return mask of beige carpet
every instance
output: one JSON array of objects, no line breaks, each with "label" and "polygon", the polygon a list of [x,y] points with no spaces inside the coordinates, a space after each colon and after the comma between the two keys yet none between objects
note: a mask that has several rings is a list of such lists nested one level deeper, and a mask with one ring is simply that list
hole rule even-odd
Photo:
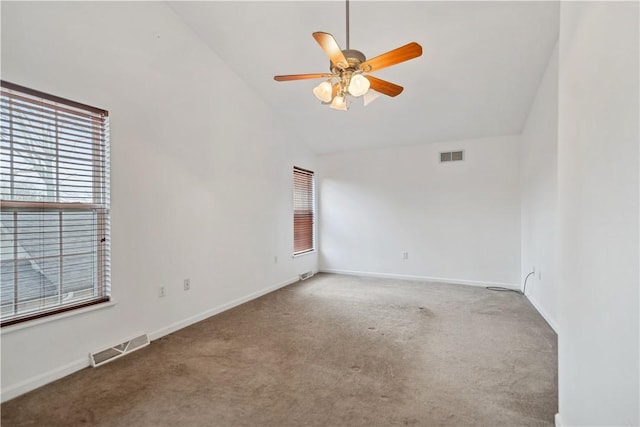
[{"label": "beige carpet", "polygon": [[287,287],[153,342],[149,347],[99,368],[89,368],[2,405],[2,426],[74,426],[81,425],[122,426],[514,426],[552,425],[557,408],[557,354],[556,335],[524,297],[510,292],[492,292],[479,287],[319,274],[311,279]]}]

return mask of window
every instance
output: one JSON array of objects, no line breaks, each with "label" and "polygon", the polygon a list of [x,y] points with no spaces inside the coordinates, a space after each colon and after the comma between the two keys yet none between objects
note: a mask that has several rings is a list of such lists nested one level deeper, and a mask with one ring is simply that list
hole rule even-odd
[{"label": "window", "polygon": [[293,168],[293,199],[294,221],[294,255],[310,252],[314,250],[314,183],[314,172],[296,167]]},{"label": "window", "polygon": [[0,206],[0,290],[1,322],[4,326],[109,300],[110,285],[108,112],[2,81],[1,87]]}]

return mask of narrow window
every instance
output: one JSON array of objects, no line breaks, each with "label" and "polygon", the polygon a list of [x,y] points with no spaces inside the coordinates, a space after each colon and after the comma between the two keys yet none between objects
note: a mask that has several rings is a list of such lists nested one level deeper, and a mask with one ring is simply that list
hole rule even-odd
[{"label": "narrow window", "polygon": [[1,324],[5,326],[109,300],[110,251],[109,236],[109,167],[108,112],[2,81],[1,99],[0,192],[0,290]]},{"label": "narrow window", "polygon": [[314,203],[314,172],[296,167],[293,168],[293,196],[294,242],[294,255],[300,254],[314,250],[314,222],[315,218]]}]

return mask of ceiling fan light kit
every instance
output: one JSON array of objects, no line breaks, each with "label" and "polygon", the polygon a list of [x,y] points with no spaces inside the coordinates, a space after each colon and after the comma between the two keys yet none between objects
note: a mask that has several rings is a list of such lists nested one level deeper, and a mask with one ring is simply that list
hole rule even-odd
[{"label": "ceiling fan light kit", "polygon": [[363,97],[365,106],[377,98],[378,92],[394,98],[403,91],[402,87],[366,74],[421,56],[423,48],[417,43],[413,42],[368,60],[362,52],[349,48],[349,0],[346,0],[346,32],[347,49],[341,50],[334,38],[331,34],[323,32],[314,32],[313,36],[330,60],[330,73],[303,74],[293,75],[281,75],[273,77],[277,81],[287,81],[322,78],[329,78],[313,88],[313,93],[318,100],[334,109],[346,111],[349,105],[348,96]]},{"label": "ceiling fan light kit", "polygon": [[313,92],[316,97],[319,100],[326,103],[331,102],[332,98],[332,88],[331,81],[329,80],[321,83],[313,89]]},{"label": "ceiling fan light kit", "polygon": [[365,107],[375,100],[379,97],[381,96],[380,93],[373,90],[368,91],[364,96],[363,94],[363,104]]},{"label": "ceiling fan light kit", "polygon": [[345,95],[336,95],[331,102],[330,107],[331,108],[337,110],[341,110],[346,111],[348,108]]},{"label": "ceiling fan light kit", "polygon": [[357,97],[364,95],[368,91],[370,87],[370,82],[361,74],[352,75],[348,88],[349,93]]}]

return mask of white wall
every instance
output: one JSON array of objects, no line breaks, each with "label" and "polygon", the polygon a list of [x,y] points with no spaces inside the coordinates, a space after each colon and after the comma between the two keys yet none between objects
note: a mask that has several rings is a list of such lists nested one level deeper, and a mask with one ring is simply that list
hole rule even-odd
[{"label": "white wall", "polygon": [[[320,188],[321,248],[320,269],[329,271],[424,278],[474,284],[499,284],[518,287],[520,272],[520,206],[518,164],[519,137],[514,136],[481,139],[342,153],[320,156],[318,160],[321,173]],[[466,160],[454,163],[439,163],[439,151],[465,150]],[[402,260],[402,251],[408,252],[408,260]]]},{"label": "white wall", "polygon": [[521,277],[523,281],[527,275],[535,269],[535,273],[527,281],[526,293],[531,301],[546,319],[553,328],[557,330],[557,285],[555,276],[557,175],[558,75],[558,49],[556,45],[551,55],[521,136],[520,158],[521,200]]},{"label": "white wall", "polygon": [[567,426],[608,425],[640,425],[639,362],[640,314],[639,305],[639,137],[639,4],[635,2],[563,2],[561,8],[561,25],[559,57],[558,202],[559,225],[558,269],[559,295],[558,307],[559,335],[559,407],[558,424]]},{"label": "white wall", "polygon": [[[252,296],[294,280],[299,272],[318,269],[316,254],[292,259],[291,181],[293,164],[314,170],[314,156],[287,142],[286,136],[262,101],[162,3],[95,2],[41,3],[2,2],[2,79],[111,111],[112,175],[112,288],[116,306],[32,326],[2,328],[2,397],[3,401],[87,365],[87,354],[146,331],[153,339]],[[182,291],[182,278],[191,278],[191,291]],[[159,299],[157,289],[160,285],[167,286],[167,296]]]}]

